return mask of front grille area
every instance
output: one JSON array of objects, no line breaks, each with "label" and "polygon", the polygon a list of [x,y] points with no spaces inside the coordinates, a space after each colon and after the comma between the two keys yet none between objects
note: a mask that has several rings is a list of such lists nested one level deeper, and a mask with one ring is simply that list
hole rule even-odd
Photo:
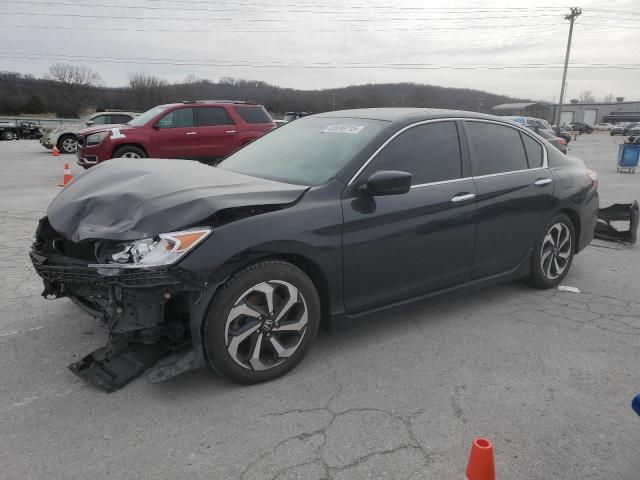
[{"label": "front grille area", "polygon": [[165,270],[127,271],[122,271],[114,275],[99,275],[96,268],[81,266],[61,266],[45,265],[38,255],[31,254],[32,264],[41,278],[48,282],[89,287],[98,289],[111,284],[115,284],[131,288],[143,288],[176,285],[181,283],[180,279],[175,277]]}]

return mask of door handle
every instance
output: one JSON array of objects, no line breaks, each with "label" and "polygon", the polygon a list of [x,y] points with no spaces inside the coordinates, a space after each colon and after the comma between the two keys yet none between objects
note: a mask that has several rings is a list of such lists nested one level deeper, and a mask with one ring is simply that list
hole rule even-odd
[{"label": "door handle", "polygon": [[552,179],[550,178],[541,178],[539,179],[538,179],[533,183],[537,186],[544,186],[549,184],[552,183]]},{"label": "door handle", "polygon": [[187,132],[186,135],[195,135],[198,133],[196,132]]},{"label": "door handle", "polygon": [[236,130],[228,130],[224,133],[229,134],[235,134],[236,132]]},{"label": "door handle", "polygon": [[451,202],[456,203],[464,202],[470,200],[475,199],[476,195],[472,193],[466,193],[462,194],[458,194],[451,198]]}]

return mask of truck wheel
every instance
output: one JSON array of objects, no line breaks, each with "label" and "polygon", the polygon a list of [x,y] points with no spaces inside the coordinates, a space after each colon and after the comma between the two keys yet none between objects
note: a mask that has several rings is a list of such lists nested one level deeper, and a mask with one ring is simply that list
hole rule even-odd
[{"label": "truck wheel", "polygon": [[58,146],[59,150],[63,153],[70,154],[75,153],[77,149],[77,138],[73,135],[68,134],[62,136],[58,141]]},{"label": "truck wheel", "polygon": [[286,373],[301,361],[317,333],[320,321],[320,300],[314,284],[303,271],[291,264],[277,260],[267,260],[249,266],[234,275],[221,287],[212,300],[204,325],[204,344],[208,360],[217,373],[237,383],[250,384],[271,380]]},{"label": "truck wheel", "polygon": [[13,132],[9,131],[3,131],[1,136],[2,140],[12,140],[15,138],[15,134]]},{"label": "truck wheel", "polygon": [[116,150],[112,158],[146,158],[147,156],[144,151],[136,147],[132,146],[125,146]]}]

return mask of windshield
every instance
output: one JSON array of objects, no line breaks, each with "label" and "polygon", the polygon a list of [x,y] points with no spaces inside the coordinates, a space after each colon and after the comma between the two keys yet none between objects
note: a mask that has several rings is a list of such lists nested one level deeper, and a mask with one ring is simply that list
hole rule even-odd
[{"label": "windshield", "polygon": [[165,106],[158,106],[148,110],[140,115],[134,118],[127,123],[128,125],[137,126],[142,126],[147,123],[157,115],[169,108]]},{"label": "windshield", "polygon": [[376,120],[351,118],[319,118],[307,117],[285,125],[256,140],[230,156],[217,166],[220,168],[257,177],[304,185],[319,185],[325,183],[345,166],[381,131],[387,126],[388,122]]}]

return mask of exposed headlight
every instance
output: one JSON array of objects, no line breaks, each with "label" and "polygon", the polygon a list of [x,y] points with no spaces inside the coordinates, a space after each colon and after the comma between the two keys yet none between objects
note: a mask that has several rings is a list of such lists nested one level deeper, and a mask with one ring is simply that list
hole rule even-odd
[{"label": "exposed headlight", "polygon": [[174,263],[200,243],[212,233],[212,230],[208,228],[195,229],[161,234],[157,237],[139,240],[124,244],[122,250],[110,256],[113,263],[120,264],[124,267],[147,267],[167,265]]},{"label": "exposed headlight", "polygon": [[109,133],[107,131],[95,133],[88,135],[86,141],[87,141],[87,145],[97,145],[101,143],[104,138],[108,135],[108,134]]}]

